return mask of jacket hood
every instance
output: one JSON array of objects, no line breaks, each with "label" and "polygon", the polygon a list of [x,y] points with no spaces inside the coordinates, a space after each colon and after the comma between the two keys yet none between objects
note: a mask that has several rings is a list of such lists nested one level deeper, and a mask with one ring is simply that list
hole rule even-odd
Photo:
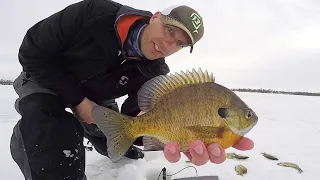
[{"label": "jacket hood", "polygon": [[121,16],[130,15],[137,15],[142,16],[148,18],[150,18],[154,15],[149,11],[148,11],[137,9],[124,5],[119,9],[119,10],[116,15],[116,23],[118,22],[119,18],[123,17]]},{"label": "jacket hood", "polygon": [[128,57],[126,54],[125,50],[123,49],[123,45],[126,39],[130,28],[136,20],[138,20],[143,19],[147,21],[151,18],[153,14],[151,12],[143,10],[136,9],[128,6],[122,5],[116,14],[116,18],[114,26],[115,32],[116,32],[118,41],[122,48],[122,58],[125,59],[132,59],[145,60],[144,58],[136,57]]}]

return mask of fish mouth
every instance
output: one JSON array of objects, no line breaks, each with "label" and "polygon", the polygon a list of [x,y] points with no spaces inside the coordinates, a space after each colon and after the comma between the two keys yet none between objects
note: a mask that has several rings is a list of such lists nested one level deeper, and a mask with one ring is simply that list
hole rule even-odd
[{"label": "fish mouth", "polygon": [[230,126],[229,127],[234,133],[240,136],[244,136],[245,135],[253,128],[256,123],[255,123],[250,126],[246,128],[242,129],[240,129],[240,130],[234,127]]},{"label": "fish mouth", "polygon": [[[230,117],[231,114],[229,114],[229,108],[219,108],[218,111],[219,116],[224,120],[225,124],[229,127],[232,132],[240,136],[244,136],[245,135],[257,124],[258,120],[257,118],[255,121],[253,121],[251,125],[245,128],[241,128],[240,130],[241,125],[241,121],[242,122],[240,117],[233,117],[236,118],[235,125],[234,123],[230,124],[230,122],[228,122],[227,118]],[[258,117],[254,114],[254,115],[256,118]]]},{"label": "fish mouth", "polygon": [[[257,123],[258,121],[258,119],[254,121],[253,122],[250,126],[246,127],[248,128],[239,129],[232,127],[231,126],[232,131],[236,133],[237,135],[242,136],[246,135]],[[241,122],[240,120],[239,123]]]}]

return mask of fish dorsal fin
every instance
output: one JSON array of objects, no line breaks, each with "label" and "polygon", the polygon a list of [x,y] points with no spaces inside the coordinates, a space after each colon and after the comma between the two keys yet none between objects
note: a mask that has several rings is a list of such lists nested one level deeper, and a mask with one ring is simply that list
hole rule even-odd
[{"label": "fish dorsal fin", "polygon": [[142,85],[138,92],[137,97],[138,104],[141,110],[141,111],[148,112],[158,101],[161,97],[171,91],[186,85],[202,83],[211,82],[215,82],[215,78],[211,72],[210,76],[206,69],[204,73],[200,67],[197,72],[194,68],[191,72],[187,71],[168,75],[160,75],[149,80]]}]

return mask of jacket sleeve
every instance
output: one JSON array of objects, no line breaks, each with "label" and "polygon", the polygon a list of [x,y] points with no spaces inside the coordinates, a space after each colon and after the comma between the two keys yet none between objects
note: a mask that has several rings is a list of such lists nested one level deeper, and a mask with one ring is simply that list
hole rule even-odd
[{"label": "jacket sleeve", "polygon": [[31,79],[35,80],[45,87],[52,90],[60,96],[67,105],[76,106],[82,101],[84,97],[79,88],[77,80],[68,70],[60,58],[61,55],[68,47],[77,33],[85,23],[92,1],[86,0],[73,4],[45,19],[39,22],[29,29],[26,34],[20,47],[18,57],[24,71],[31,75]]}]

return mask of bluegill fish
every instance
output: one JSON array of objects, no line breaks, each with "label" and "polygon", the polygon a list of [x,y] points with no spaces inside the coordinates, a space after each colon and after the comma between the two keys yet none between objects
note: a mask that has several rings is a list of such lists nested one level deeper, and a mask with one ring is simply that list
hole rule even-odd
[{"label": "bluegill fish", "polygon": [[197,72],[193,69],[191,72],[187,71],[168,75],[161,75],[147,81],[139,90],[137,96],[137,102],[141,110],[146,113],[136,117],[130,117],[101,106],[94,106],[92,112],[92,116],[95,122],[107,138],[108,154],[110,158],[113,162],[118,162],[137,138],[143,136],[144,150],[163,150],[165,144],[171,141],[177,142],[180,146],[182,151],[188,151],[189,144],[194,140],[202,140],[207,145],[214,143],[218,143],[225,149],[232,146],[255,126],[258,120],[256,113],[241,100],[234,92],[223,86],[215,83],[215,79],[212,74],[209,75],[207,71],[203,72],[200,68]]}]

